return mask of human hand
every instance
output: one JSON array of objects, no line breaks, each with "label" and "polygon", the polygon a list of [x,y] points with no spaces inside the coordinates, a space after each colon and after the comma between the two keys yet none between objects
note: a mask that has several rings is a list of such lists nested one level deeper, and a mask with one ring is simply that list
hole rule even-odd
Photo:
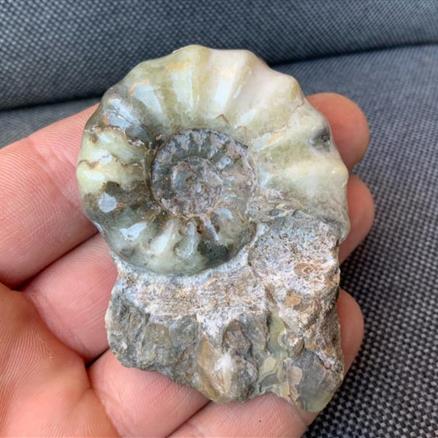
[{"label": "human hand", "polygon": [[[160,374],[122,367],[109,350],[104,325],[104,315],[116,272],[105,244],[82,212],[75,177],[75,166],[84,124],[92,112],[92,108],[39,131],[29,137],[0,150],[0,281],[5,285],[0,285],[0,435],[27,436],[85,436],[98,435],[201,437],[226,436],[300,436],[316,415],[298,410],[276,396],[266,395],[247,402],[222,405],[211,403],[193,389],[175,384]],[[351,169],[362,157],[367,147],[369,135],[365,117],[355,104],[340,95],[325,93],[309,97],[310,102],[325,115],[332,126],[335,142],[347,166]],[[373,221],[373,202],[367,187],[356,177],[351,177],[348,186],[348,199],[352,229],[347,239],[341,246],[340,256],[343,261],[366,235]],[[341,326],[341,337],[347,370],[358,351],[363,334],[363,322],[359,306],[349,294],[341,292],[337,305]]]}]

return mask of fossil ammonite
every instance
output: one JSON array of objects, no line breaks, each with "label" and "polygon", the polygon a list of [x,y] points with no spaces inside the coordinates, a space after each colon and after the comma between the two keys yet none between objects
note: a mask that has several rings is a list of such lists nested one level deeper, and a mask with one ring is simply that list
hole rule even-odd
[{"label": "fossil ammonite", "polygon": [[143,62],[104,94],[100,105],[86,125],[77,170],[78,181],[85,210],[108,243],[119,272],[106,317],[110,348],[123,365],[161,372],[177,382],[190,385],[214,401],[245,400],[267,392],[274,393],[307,410],[318,411],[326,405],[343,379],[343,364],[335,305],[339,284],[338,245],[349,230],[345,191],[348,173],[337,152],[326,120],[307,102],[295,78],[272,70],[252,53],[242,50],[215,50],[200,46],[187,46],[164,57]]}]

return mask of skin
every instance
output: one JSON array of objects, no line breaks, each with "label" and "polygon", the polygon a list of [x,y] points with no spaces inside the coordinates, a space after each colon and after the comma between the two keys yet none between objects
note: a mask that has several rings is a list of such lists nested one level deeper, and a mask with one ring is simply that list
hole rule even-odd
[{"label": "skin", "polygon": [[[110,436],[114,435],[137,436],[207,437],[214,436],[300,436],[316,415],[299,411],[275,396],[267,395],[246,403],[221,405],[210,403],[194,390],[174,384],[160,374],[123,368],[108,350],[104,326],[104,314],[116,273],[104,243],[81,211],[74,171],[83,127],[93,107],[41,130],[26,138],[0,150],[0,224],[0,345],[0,435],[19,436]],[[366,118],[356,104],[341,95],[322,93],[310,97],[311,103],[326,116],[332,127],[335,141],[349,170],[363,157],[370,139]],[[340,252],[343,261],[367,235],[372,224],[374,212],[371,194],[360,178],[351,176],[348,187],[348,198],[352,229]],[[352,296],[342,290],[337,305],[341,326],[342,345],[348,369],[359,349],[363,335],[363,321],[361,311]]]}]

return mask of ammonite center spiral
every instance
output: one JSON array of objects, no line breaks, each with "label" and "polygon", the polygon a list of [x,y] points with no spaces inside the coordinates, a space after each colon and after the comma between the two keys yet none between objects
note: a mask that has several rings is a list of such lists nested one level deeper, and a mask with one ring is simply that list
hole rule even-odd
[{"label": "ammonite center spiral", "polygon": [[199,129],[195,130],[185,130],[174,135],[160,147],[152,164],[151,181],[151,191],[156,201],[166,213],[176,218],[182,225],[179,232],[188,233],[195,227],[198,237],[197,249],[204,259],[203,269],[213,266],[232,258],[251,237],[254,227],[247,215],[247,207],[254,183],[254,172],[248,161],[246,148],[228,135],[210,130]]},{"label": "ammonite center spiral", "polygon": [[208,130],[186,130],[171,137],[169,141],[160,148],[153,163],[152,174],[152,191],[157,201],[174,214],[190,217],[211,213],[221,207],[231,208],[240,210],[245,208],[250,195],[254,177],[252,169],[247,160],[245,147],[226,134]]},{"label": "ammonite center spiral", "polygon": [[[168,174],[164,180],[155,179],[156,183],[152,188],[157,197],[166,208],[175,214],[179,214],[188,217],[205,213],[214,206],[221,193],[221,180],[220,176],[216,170],[207,159],[196,157],[191,160],[184,159],[177,163],[171,168],[167,167]],[[153,172],[154,176],[160,172]],[[156,168],[161,167],[158,163]]]}]

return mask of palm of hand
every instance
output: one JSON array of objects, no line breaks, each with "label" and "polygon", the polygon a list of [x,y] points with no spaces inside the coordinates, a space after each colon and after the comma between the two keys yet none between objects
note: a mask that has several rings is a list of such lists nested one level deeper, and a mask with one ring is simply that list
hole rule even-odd
[{"label": "palm of hand", "polygon": [[[0,284],[0,435],[27,436],[35,435],[108,436],[119,434],[133,436],[300,436],[315,416],[299,411],[275,396],[267,395],[243,404],[218,405],[210,403],[194,390],[174,384],[160,374],[123,368],[108,350],[103,321],[103,317],[115,275],[114,268],[103,242],[81,212],[74,178],[74,167],[83,126],[90,114],[89,110],[48,127],[0,151],[0,185],[2,189],[0,196],[0,281],[20,291],[15,292]],[[368,130],[364,116],[352,102],[334,94],[319,94],[309,100],[327,116],[340,151],[349,169],[361,159],[368,142]],[[367,234],[373,219],[373,203],[367,188],[358,178],[351,178],[348,190],[352,232],[341,248],[341,259],[345,258]],[[363,331],[360,310],[351,296],[342,292],[338,304],[346,366],[350,365],[359,347]]]}]

